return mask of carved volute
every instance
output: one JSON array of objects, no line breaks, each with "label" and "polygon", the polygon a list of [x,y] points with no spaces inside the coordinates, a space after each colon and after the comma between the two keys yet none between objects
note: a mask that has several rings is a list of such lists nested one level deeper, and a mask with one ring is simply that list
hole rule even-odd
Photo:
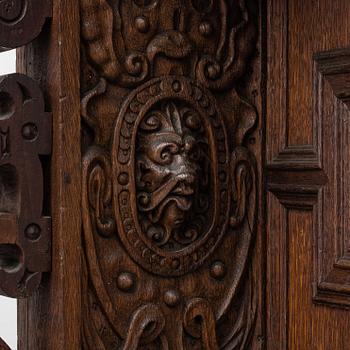
[{"label": "carved volute", "polygon": [[84,318],[82,334],[85,349],[245,349],[249,347],[256,320],[257,297],[254,293],[251,258],[256,226],[258,176],[253,142],[247,137],[254,131],[258,117],[255,107],[248,101],[252,95],[250,84],[251,67],[258,43],[257,2],[246,0],[80,0],[81,14],[82,58],[81,83],[83,139],[83,166],[84,280],[83,284]]}]

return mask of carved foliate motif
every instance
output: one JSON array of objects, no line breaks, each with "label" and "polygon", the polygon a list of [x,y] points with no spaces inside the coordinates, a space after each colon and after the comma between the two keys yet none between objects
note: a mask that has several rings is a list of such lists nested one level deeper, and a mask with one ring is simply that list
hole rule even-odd
[{"label": "carved foliate motif", "polygon": [[242,349],[249,344],[256,311],[255,299],[252,292],[248,257],[255,229],[257,175],[254,157],[247,146],[246,137],[254,128],[256,121],[256,110],[237,93],[236,84],[246,71],[249,58],[256,45],[256,27],[249,14],[258,5],[241,0],[234,1],[124,0],[119,1],[81,0],[82,30],[82,110],[84,138],[83,191],[86,278],[84,296],[86,319],[83,329],[85,348],[158,349]]},{"label": "carved foliate motif", "polygon": [[86,44],[86,53],[91,63],[102,77],[121,86],[128,87],[136,87],[151,77],[171,74],[178,74],[186,76],[192,76],[199,80],[204,86],[214,90],[222,90],[228,88],[245,72],[246,60],[252,50],[252,42],[256,35],[256,29],[250,20],[246,3],[242,0],[232,1],[223,0],[215,1],[208,0],[204,1],[146,1],[112,1],[81,0],[82,18],[83,16],[82,36]]}]

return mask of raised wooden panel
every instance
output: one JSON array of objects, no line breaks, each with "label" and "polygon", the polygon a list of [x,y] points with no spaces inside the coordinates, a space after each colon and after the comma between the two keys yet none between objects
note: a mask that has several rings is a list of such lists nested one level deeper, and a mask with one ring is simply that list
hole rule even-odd
[{"label": "raised wooden panel", "polygon": [[[348,324],[346,311],[340,309],[349,307],[349,236],[348,232],[349,208],[347,201],[349,197],[349,135],[348,123],[349,117],[349,51],[343,48],[350,47],[350,8],[348,0],[317,0],[313,1],[293,0],[269,0],[267,4],[267,74],[266,155],[267,215],[267,348],[275,350],[286,349],[345,349],[346,337],[334,325]],[[324,54],[318,52],[332,51]]]},{"label": "raised wooden panel", "polygon": [[45,92],[45,100],[53,115],[53,139],[51,177],[51,200],[50,207],[52,214],[52,272],[46,275],[41,286],[32,298],[19,301],[18,314],[18,349],[48,349],[56,350],[81,348],[80,334],[81,304],[80,282],[81,278],[81,181],[80,130],[79,59],[80,36],[79,5],[77,1],[65,0],[53,0],[52,22],[49,31],[44,31],[39,40],[17,51],[17,70],[36,79]]},{"label": "raised wooden panel", "polygon": [[349,122],[350,116],[350,50],[328,52],[316,55],[314,71],[315,81],[314,89],[315,107],[315,115],[316,119],[322,127],[322,165],[328,179],[327,186],[322,190],[321,201],[318,216],[319,221],[315,229],[317,233],[317,243],[315,247],[316,267],[315,300],[344,305],[350,305],[350,232],[349,228],[350,218],[349,202],[350,194],[350,182],[349,177],[350,165],[350,144],[349,140],[350,134]]},{"label": "raised wooden panel", "polygon": [[[267,163],[270,168],[320,169],[319,142],[319,133],[316,122],[312,119],[311,114],[307,115],[302,111],[303,118],[299,121],[299,114],[292,111],[291,106],[295,105],[292,100],[295,85],[293,80],[296,78],[293,69],[293,56],[291,55],[290,42],[292,40],[290,34],[291,27],[290,22],[290,0],[285,0],[281,1],[268,1],[267,40],[267,103],[268,117],[266,121],[267,130],[274,130],[274,133],[267,133]],[[297,143],[294,136],[301,132],[300,129],[304,132],[304,137],[300,137]],[[298,102],[300,108],[304,107],[302,100]],[[307,95],[306,91],[301,91],[301,93]],[[292,129],[294,134],[290,133]]]},{"label": "raised wooden panel", "polygon": [[318,197],[318,186],[313,184],[306,187],[301,187],[294,183],[286,184],[283,178],[284,174],[280,173],[278,177],[279,181],[272,174],[268,177],[269,181],[267,199],[267,226],[269,229],[267,233],[267,268],[266,299],[268,339],[267,338],[268,349],[288,349],[290,324],[289,319],[291,315],[290,304],[289,304],[292,299],[290,287],[291,282],[289,277],[290,265],[292,262],[289,258],[291,246],[290,242],[293,228],[290,222],[290,212],[294,210],[303,211],[307,211],[311,215],[316,212],[316,205]]}]

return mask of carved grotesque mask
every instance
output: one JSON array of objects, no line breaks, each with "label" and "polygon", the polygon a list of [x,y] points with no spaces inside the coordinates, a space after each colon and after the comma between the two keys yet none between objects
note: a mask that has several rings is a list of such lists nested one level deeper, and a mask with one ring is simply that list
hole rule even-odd
[{"label": "carved grotesque mask", "polygon": [[140,125],[137,138],[138,144],[136,173],[137,181],[137,203],[140,213],[140,222],[148,238],[160,246],[164,246],[170,250],[177,249],[196,240],[203,231],[203,225],[206,221],[202,215],[208,208],[208,196],[210,192],[210,186],[208,178],[208,171],[209,163],[207,138],[200,117],[196,111],[185,105],[174,102],[164,102],[145,116]]}]

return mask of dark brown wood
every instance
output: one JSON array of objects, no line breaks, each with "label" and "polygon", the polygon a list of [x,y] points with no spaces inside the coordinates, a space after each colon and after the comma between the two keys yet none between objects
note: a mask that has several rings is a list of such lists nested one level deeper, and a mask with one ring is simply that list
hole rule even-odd
[{"label": "dark brown wood", "polygon": [[314,299],[320,302],[350,306],[350,283],[349,279],[350,271],[350,238],[348,230],[350,216],[348,214],[349,185],[347,180],[349,171],[348,165],[349,161],[349,144],[348,140],[349,132],[348,124],[350,101],[350,50],[335,50],[329,52],[319,53],[314,58],[314,113],[322,131],[322,143],[324,151],[323,162],[323,167],[328,179],[328,183],[321,194],[317,224],[317,241],[315,247],[315,264]]},{"label": "dark brown wood", "polygon": [[81,69],[83,172],[83,222],[85,270],[83,276],[83,318],[82,333],[84,349],[191,349],[258,349],[262,348],[261,323],[261,239],[255,243],[259,197],[261,144],[258,119],[260,108],[259,92],[260,62],[257,53],[259,46],[260,9],[258,1],[132,1],[113,2],[82,0],[81,6],[82,60]]},{"label": "dark brown wood", "polygon": [[[31,194],[52,216],[52,270],[32,297],[19,302],[19,349],[137,348],[143,344],[149,348],[200,349],[262,347],[261,237],[257,217],[261,194],[261,165],[260,112],[259,3],[250,0],[233,2],[194,1],[189,2],[127,1],[113,6],[108,2],[54,0],[51,30],[41,34],[35,42],[18,51],[18,70],[37,80],[45,92],[45,101],[53,113],[53,138],[52,161],[45,178],[52,177],[45,194]],[[30,1],[15,2],[1,1],[0,45],[6,49],[24,44],[38,35],[48,13],[49,3],[36,2],[36,13]],[[28,124],[26,120],[21,129],[21,137],[34,144],[36,133],[42,134],[43,123]],[[32,90],[21,81],[24,105]],[[36,241],[37,230],[30,225],[26,235]],[[81,49],[83,61],[79,61],[79,22],[83,41]],[[1,133],[1,147],[6,154],[7,133]],[[38,263],[40,255],[29,259],[29,264]],[[37,207],[29,207],[27,199],[25,208],[34,213]],[[41,95],[37,102],[42,109],[44,102]],[[84,226],[81,243],[81,215]],[[48,270],[47,262],[42,264],[42,270]],[[4,109],[13,107],[5,101]],[[81,163],[80,146],[84,157]]]},{"label": "dark brown wood", "polygon": [[[53,217],[52,272],[44,275],[43,283],[33,297],[19,302],[19,349],[194,349],[342,350],[348,348],[350,277],[349,252],[349,165],[350,7],[347,0],[270,0],[266,2],[251,0],[146,0],[83,0],[79,1],[53,0],[52,29],[41,34],[35,42],[18,51],[19,70],[36,79],[45,93],[45,102],[53,112],[53,159],[51,167],[51,194],[44,193],[44,206]],[[49,12],[40,7],[37,20],[24,27],[30,32],[42,26]],[[29,2],[15,2],[8,15],[13,17],[18,5],[27,4],[25,15],[33,16]],[[12,47],[1,42],[5,28],[17,28],[15,23],[0,23],[0,47]],[[0,129],[0,151],[6,153],[7,130]],[[32,129],[27,128],[24,134],[31,138]],[[10,2],[2,1],[0,11],[6,7]],[[12,37],[13,46],[21,42]],[[262,151],[266,140],[266,156]]]},{"label": "dark brown wood", "polygon": [[80,136],[79,55],[79,2],[70,0],[54,0],[52,21],[50,29],[41,34],[38,40],[17,52],[17,70],[34,78],[45,92],[46,105],[53,114],[53,142],[51,168],[51,188],[49,202],[52,218],[52,272],[46,275],[40,289],[31,298],[19,301],[18,320],[19,349],[57,349],[81,349],[80,333],[81,311],[81,294],[80,290],[81,270],[81,177]]},{"label": "dark brown wood", "polygon": [[[45,102],[53,112],[53,159],[51,167],[50,210],[53,218],[52,273],[44,275],[43,283],[33,297],[19,302],[19,349],[155,349],[191,349],[342,350],[348,348],[349,308],[349,165],[350,7],[347,0],[270,0],[266,2],[255,0],[84,0],[78,1],[54,0],[52,29],[40,35],[37,41],[18,51],[19,70],[36,79],[45,92]],[[0,133],[0,147],[5,136]]]},{"label": "dark brown wood", "polygon": [[[41,90],[34,81],[24,75],[14,74],[6,77],[0,77],[0,168],[1,195],[0,242],[0,292],[7,296],[19,298],[28,297],[36,291],[42,280],[42,273],[51,270],[51,219],[47,214],[49,208],[44,208],[47,204],[44,198],[44,191],[49,187],[48,174],[44,174],[44,168],[48,166],[48,161],[42,157],[51,153],[51,115],[45,112],[45,103]],[[0,52],[27,44],[35,39],[40,33],[47,18],[51,16],[52,8],[52,0],[2,0],[0,4]],[[0,337],[0,349],[8,349],[7,345]]]},{"label": "dark brown wood", "polygon": [[350,272],[348,262],[348,166],[348,137],[349,53],[346,49],[350,44],[350,6],[347,0],[288,1],[272,0],[268,2],[267,25],[267,112],[266,116],[267,168],[266,173],[267,191],[267,348],[272,350],[295,349],[348,349],[346,330],[350,324],[349,312],[345,309],[349,304],[348,288]]},{"label": "dark brown wood", "polygon": [[[20,70],[37,80],[45,92],[45,101],[53,113],[53,159],[51,167],[51,212],[53,220],[53,258],[52,273],[45,275],[41,287],[32,298],[19,302],[20,349],[194,349],[342,350],[348,348],[350,277],[348,221],[349,155],[350,7],[347,0],[270,0],[266,2],[254,0],[83,0],[79,1],[55,0],[51,32],[44,32],[35,42],[18,52]],[[266,155],[262,150],[266,140]]]},{"label": "dark brown wood", "polygon": [[19,74],[0,77],[0,180],[1,186],[0,203],[0,290],[1,294],[15,298],[28,297],[37,289],[41,280],[42,272],[51,271],[51,218],[43,214],[44,182],[43,163],[38,156],[50,155],[51,151],[51,114],[45,112],[44,100],[41,90],[32,79]]},{"label": "dark brown wood", "polygon": [[2,0],[0,3],[0,51],[16,48],[27,44],[34,40],[40,33],[47,18],[52,16],[52,0]]}]

